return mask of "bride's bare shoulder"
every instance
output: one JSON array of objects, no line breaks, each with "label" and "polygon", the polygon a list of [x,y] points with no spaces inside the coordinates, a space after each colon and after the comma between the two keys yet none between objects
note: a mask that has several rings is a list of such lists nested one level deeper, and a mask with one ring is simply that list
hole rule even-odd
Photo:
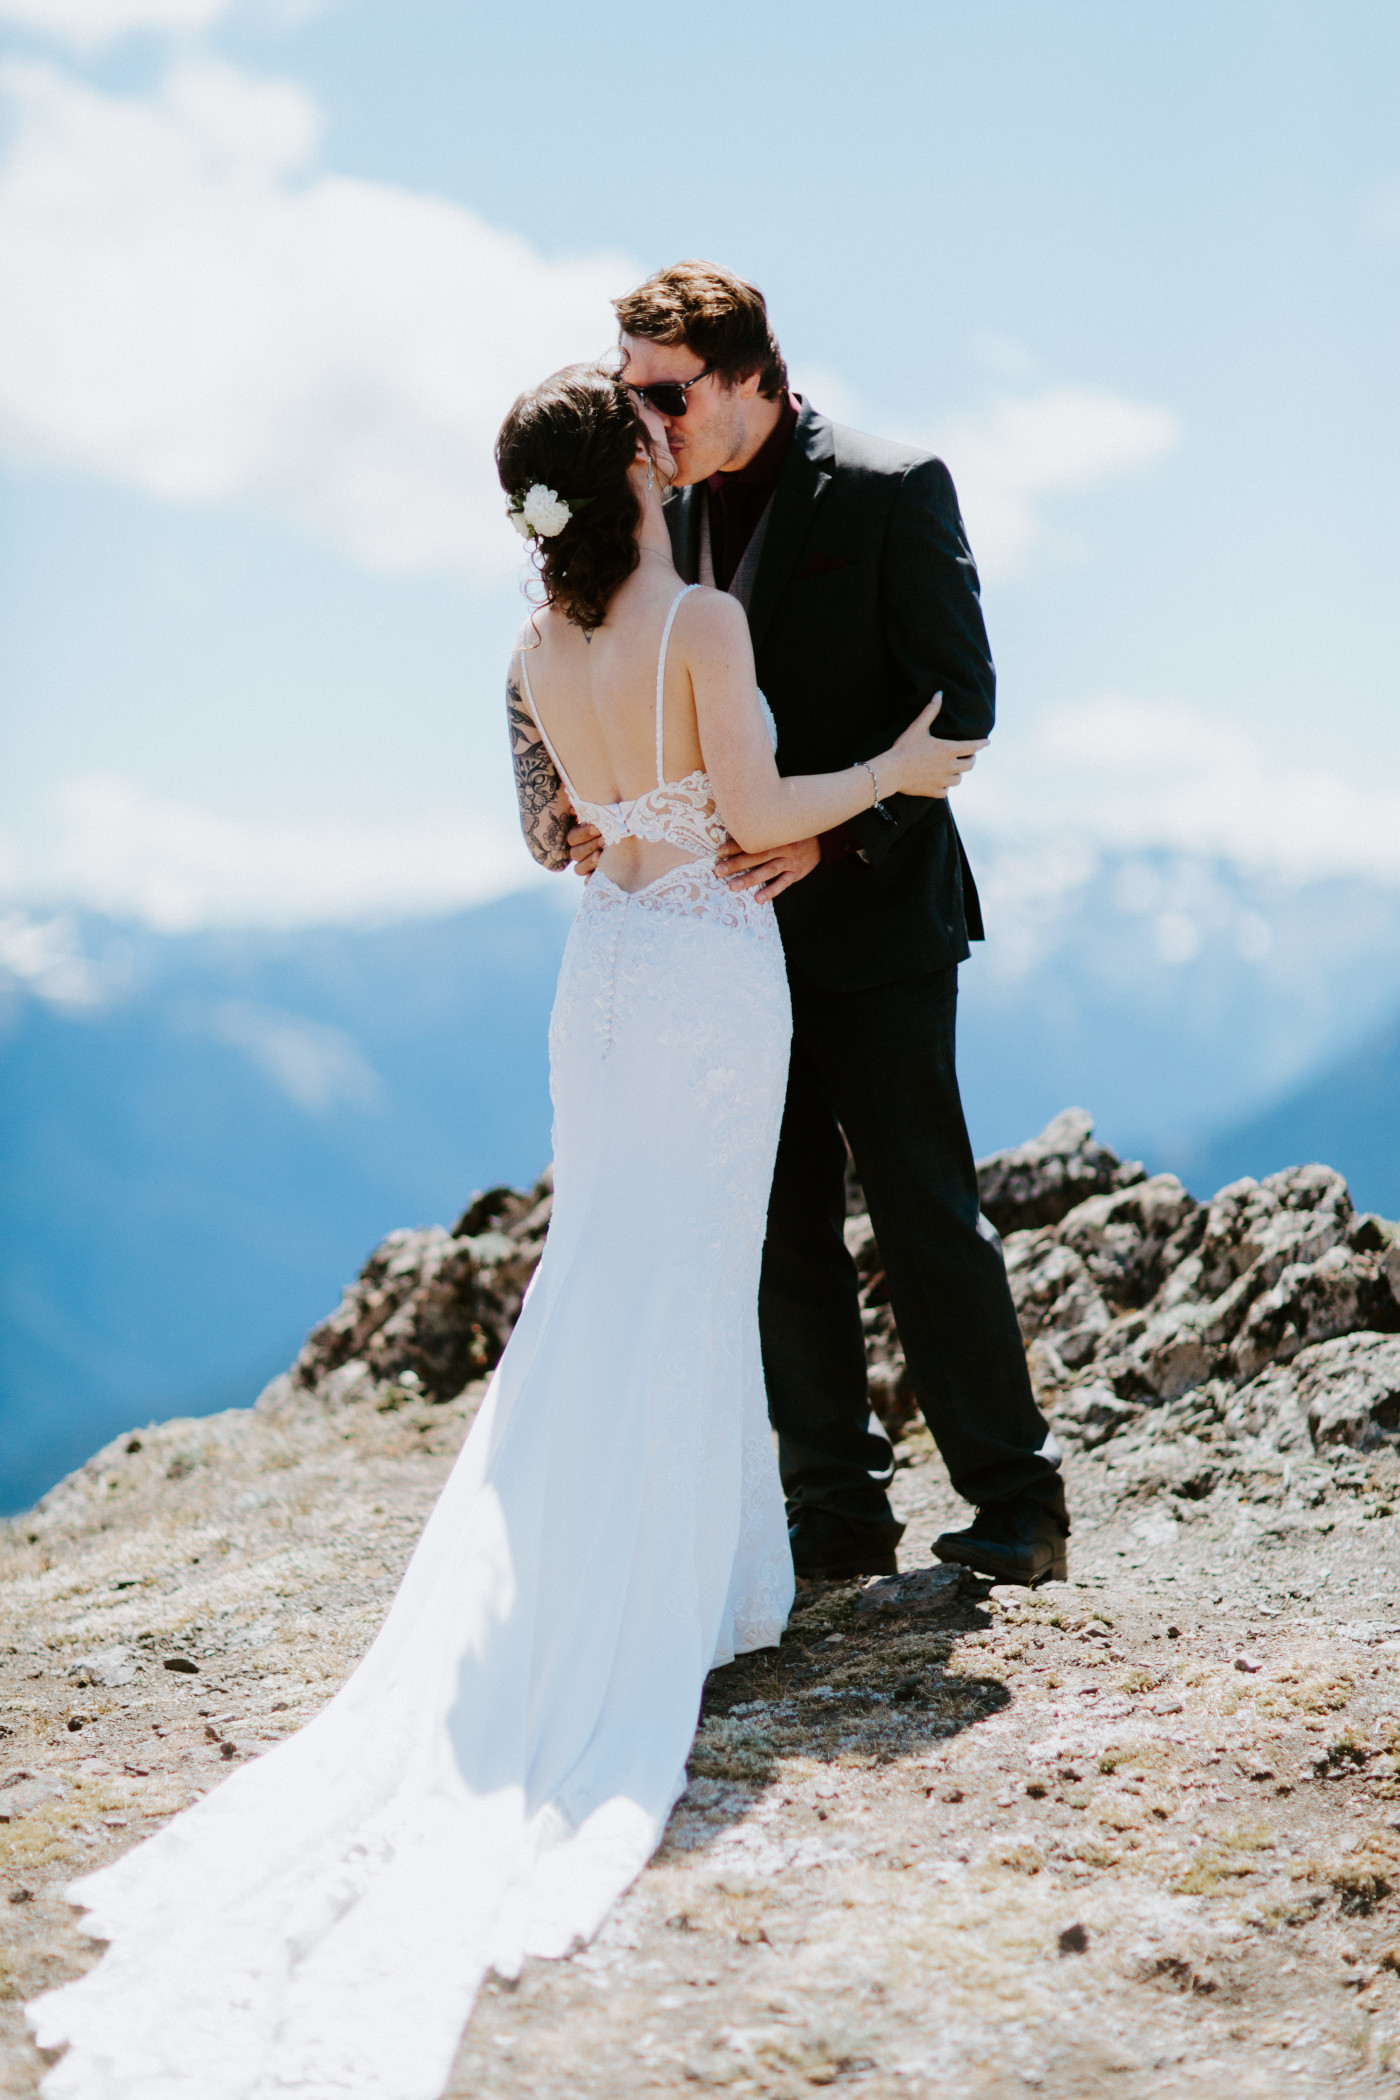
[{"label": "bride's bare shoulder", "polygon": [[538,653],[548,638],[555,633],[558,627],[558,616],[548,604],[532,609],[518,630],[513,647],[513,655]]},{"label": "bride's bare shoulder", "polygon": [[692,658],[713,653],[727,657],[740,641],[749,647],[749,633],[747,615],[738,600],[726,593],[707,586],[698,586],[687,594],[677,611],[684,622],[684,641],[687,653]]}]

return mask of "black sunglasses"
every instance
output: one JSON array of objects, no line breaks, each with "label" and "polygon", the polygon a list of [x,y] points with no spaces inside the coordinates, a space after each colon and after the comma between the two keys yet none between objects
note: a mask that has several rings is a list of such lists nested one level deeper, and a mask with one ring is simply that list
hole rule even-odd
[{"label": "black sunglasses", "polygon": [[656,382],[644,385],[624,382],[630,390],[660,415],[672,419],[684,418],[688,409],[687,392],[717,368],[707,367],[689,380]]}]

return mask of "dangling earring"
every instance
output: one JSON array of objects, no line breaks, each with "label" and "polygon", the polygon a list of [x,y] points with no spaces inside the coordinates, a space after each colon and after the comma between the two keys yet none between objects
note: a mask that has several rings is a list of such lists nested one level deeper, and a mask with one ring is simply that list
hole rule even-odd
[{"label": "dangling earring", "polygon": [[649,457],[647,472],[647,485],[649,491],[653,489],[655,484],[655,480],[653,464]]}]

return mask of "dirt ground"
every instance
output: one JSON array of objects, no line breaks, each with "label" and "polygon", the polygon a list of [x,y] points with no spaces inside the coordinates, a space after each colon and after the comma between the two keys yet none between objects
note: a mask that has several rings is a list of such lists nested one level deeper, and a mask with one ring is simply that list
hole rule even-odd
[{"label": "dirt ground", "polygon": [[[958,1511],[925,1431],[901,1446],[902,1576],[878,1584],[805,1586],[783,1649],[741,1660],[710,1678],[688,1789],[656,1859],[590,1948],[483,1993],[448,2088],[455,2100],[607,2100],[711,2090],[786,2100],[826,2087],[872,2100],[974,2096],[1400,2094],[1400,1608],[1393,1568],[1400,1531],[1400,1460],[1390,1451],[1212,1487],[1109,1446],[1068,1462],[1075,1521],[1070,1580],[1028,1595],[930,1569],[929,1541]],[[60,1891],[317,1710],[369,1642],[472,1411],[471,1399],[435,1408],[409,1399],[392,1410],[349,1406],[271,1422],[247,1412],[166,1424],[117,1441],[34,1512],[0,1528],[0,2094],[34,2094],[45,2063],[24,2032],[20,2001],[95,1959]]]}]

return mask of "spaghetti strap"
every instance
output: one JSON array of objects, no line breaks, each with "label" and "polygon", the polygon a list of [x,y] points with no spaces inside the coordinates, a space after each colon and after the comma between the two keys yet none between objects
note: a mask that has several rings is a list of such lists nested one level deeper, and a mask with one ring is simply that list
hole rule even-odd
[{"label": "spaghetti strap", "polygon": [[656,734],[656,775],[658,788],[665,785],[663,769],[664,691],[664,679],[668,647],[673,622],[681,600],[699,585],[689,584],[682,587],[671,603],[663,630],[658,661],[655,712]]},{"label": "spaghetti strap", "polygon": [[572,803],[577,808],[579,798],[547,733],[534,700],[529,678],[526,652],[522,646],[519,651],[525,693],[532,718],[548,753]]}]

